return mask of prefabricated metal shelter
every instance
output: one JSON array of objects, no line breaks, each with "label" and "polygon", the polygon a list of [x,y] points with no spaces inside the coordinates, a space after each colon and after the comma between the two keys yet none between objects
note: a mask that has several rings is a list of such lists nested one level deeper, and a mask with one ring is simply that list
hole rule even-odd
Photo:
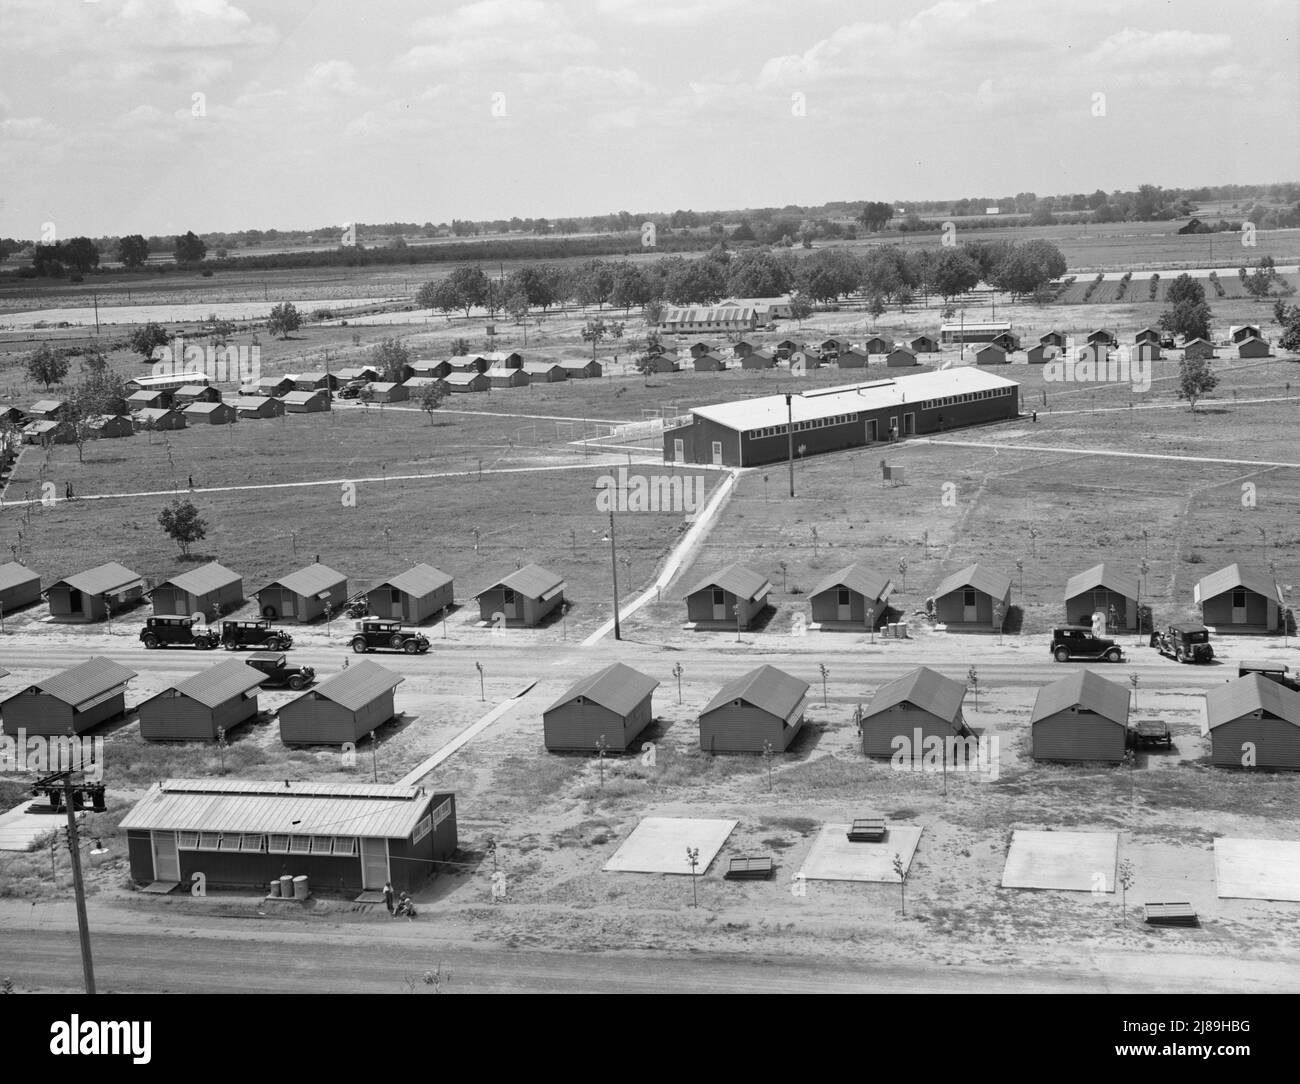
[{"label": "prefabricated metal shelter", "polygon": [[[1011,580],[1002,574],[977,563],[959,570],[945,578],[934,591],[935,619],[952,629],[963,630],[987,629],[995,631],[1005,621],[1010,605]],[[995,608],[1001,604],[1001,621],[995,620]]]},{"label": "prefabricated metal shelter", "polygon": [[763,753],[769,742],[774,752],[784,752],[796,737],[803,725],[809,683],[769,665],[763,665],[725,684],[706,705],[698,719],[701,749],[710,753],[750,752]]},{"label": "prefabricated metal shelter", "polygon": [[[465,393],[478,393],[490,391],[491,385],[490,378],[483,373],[477,372],[453,372],[443,379],[447,390],[454,394]],[[532,378],[530,373],[530,383]]]},{"label": "prefabricated metal shelter", "polygon": [[252,386],[257,389],[257,394],[267,396],[282,397],[294,390],[295,383],[292,377],[282,375],[277,377],[273,376],[262,377],[253,382]]},{"label": "prefabricated metal shelter", "polygon": [[685,595],[688,620],[698,627],[734,627],[749,628],[766,605],[773,587],[766,577],[739,564],[732,564],[696,583]]},{"label": "prefabricated metal shelter", "polygon": [[546,748],[551,751],[595,751],[602,738],[610,751],[625,752],[653,720],[652,695],[659,681],[622,663],[616,662],[578,681],[543,712],[543,734]]},{"label": "prefabricated metal shelter", "polygon": [[116,562],[110,562],[54,582],[46,589],[45,594],[53,620],[63,622],[89,622],[103,620],[108,614],[109,607],[118,612],[138,602],[146,592],[143,577]]},{"label": "prefabricated metal shelter", "polygon": [[137,676],[135,672],[107,658],[95,656],[84,662],[16,692],[0,703],[4,734],[14,736],[21,733],[38,736],[80,735],[125,712],[125,689],[128,681]]},{"label": "prefabricated metal shelter", "polygon": [[1030,718],[1032,755],[1037,760],[1122,762],[1125,754],[1130,703],[1129,687],[1107,679],[1092,670],[1080,669],[1042,687],[1038,691]]},{"label": "prefabricated metal shelter", "polygon": [[418,787],[372,783],[224,779],[171,779],[153,785],[119,824],[126,834],[131,876],[139,884],[179,885],[202,873],[209,888],[258,889],[264,894],[270,882],[303,875],[310,891],[380,891],[387,882],[400,891],[415,889],[454,855],[458,845],[454,795]]},{"label": "prefabricated metal shelter", "polygon": [[874,335],[867,339],[863,345],[863,349],[868,355],[877,354],[887,354],[893,350],[895,345],[893,341],[878,335]]},{"label": "prefabricated metal shelter", "polygon": [[491,367],[486,374],[492,388],[508,388],[528,386],[531,379],[529,374],[520,368]]},{"label": "prefabricated metal shelter", "polygon": [[1119,569],[1113,563],[1103,562],[1070,577],[1065,588],[1065,623],[1073,625],[1091,625],[1094,612],[1106,614],[1107,631],[1131,631],[1137,629],[1139,584],[1138,578]]},{"label": "prefabricated metal shelter", "polygon": [[1183,347],[1185,359],[1212,359],[1217,355],[1213,344],[1202,338],[1195,338],[1185,343]]},{"label": "prefabricated metal shelter", "polygon": [[1258,674],[1249,674],[1210,688],[1206,693],[1205,726],[1211,740],[1211,763],[1218,766],[1300,770],[1300,693]]},{"label": "prefabricated metal shelter", "polygon": [[871,626],[878,626],[887,619],[887,602],[894,589],[891,578],[859,563],[854,563],[828,575],[818,582],[809,595],[810,608],[812,621],[827,626],[847,626],[860,629],[867,626],[867,609],[873,610]]},{"label": "prefabricated metal shelter", "polygon": [[916,352],[909,347],[899,346],[890,351],[885,358],[886,365],[890,367],[909,367],[919,364]]},{"label": "prefabricated metal shelter", "polygon": [[1202,621],[1220,633],[1269,633],[1278,630],[1284,606],[1282,592],[1268,572],[1235,562],[1202,578],[1193,588],[1193,601],[1202,608]]},{"label": "prefabricated metal shelter", "polygon": [[279,399],[267,396],[238,396],[227,401],[235,410],[239,419],[269,419],[281,416],[285,413],[284,403]]},{"label": "prefabricated metal shelter", "polygon": [[213,561],[159,583],[151,590],[150,597],[155,615],[189,615],[200,612],[210,619],[238,607],[244,600],[243,581],[240,575]]},{"label": "prefabricated metal shelter", "polygon": [[724,360],[712,354],[703,354],[693,356],[692,363],[695,372],[721,372],[726,370],[727,366]]},{"label": "prefabricated metal shelter", "polygon": [[1005,364],[1009,363],[1007,351],[1003,346],[996,342],[989,342],[975,351],[975,361],[977,365]]},{"label": "prefabricated metal shelter", "polygon": [[561,576],[536,564],[528,564],[481,591],[475,597],[479,604],[481,619],[492,624],[499,613],[507,626],[535,626],[564,603],[564,581]]},{"label": "prefabricated metal shelter", "polygon": [[180,430],[187,427],[187,421],[183,411],[172,408],[157,408],[143,407],[132,412],[133,427],[138,431],[150,429],[160,431]]},{"label": "prefabricated metal shelter", "polygon": [[274,620],[283,619],[296,619],[299,623],[311,621],[324,615],[327,607],[336,615],[348,597],[347,577],[322,564],[316,563],[298,570],[258,590],[255,594],[261,616]]},{"label": "prefabricated metal shelter", "polygon": [[39,603],[41,594],[41,580],[40,575],[23,565],[16,562],[0,564],[0,612],[7,614],[26,606]]},{"label": "prefabricated metal shelter", "polygon": [[923,334],[912,339],[908,345],[914,353],[937,353],[940,349],[940,344],[934,337]]},{"label": "prefabricated metal shelter", "polygon": [[265,675],[240,659],[229,659],[170,685],[138,706],[140,738],[149,741],[205,741],[218,739],[220,730],[226,732],[256,716],[258,711],[257,691]]},{"label": "prefabricated metal shelter", "polygon": [[1039,344],[1044,345],[1054,346],[1062,350],[1066,344],[1066,336],[1062,333],[1054,330],[1044,333],[1039,339]]},{"label": "prefabricated metal shelter", "polygon": [[[962,683],[923,666],[879,687],[863,713],[861,721],[862,754],[869,757],[892,757],[903,747],[911,749],[913,758],[919,758],[923,752],[922,745],[928,738],[937,737],[943,740],[969,736],[971,732],[964,721],[963,704],[966,688]],[[899,741],[900,737],[906,741],[905,747]]]},{"label": "prefabricated metal shelter", "polygon": [[293,390],[281,396],[287,413],[308,413],[329,411],[331,407],[330,393],[322,388],[314,391]]},{"label": "prefabricated metal shelter", "polygon": [[840,369],[865,368],[869,366],[869,357],[867,353],[854,347],[850,347],[840,351],[837,356],[836,363]]},{"label": "prefabricated metal shelter", "polygon": [[381,382],[377,381],[371,383],[369,387],[372,394],[371,402],[382,403],[407,401],[409,397],[409,391],[403,384],[390,382]]},{"label": "prefabricated metal shelter", "polygon": [[220,401],[213,402],[205,401],[195,401],[185,407],[185,415],[192,425],[227,425],[236,422],[239,416],[236,408],[228,403]]},{"label": "prefabricated metal shelter", "polygon": [[356,742],[395,717],[394,690],[405,678],[368,659],[361,659],[323,681],[280,708],[278,713],[281,741],[287,745],[312,744],[340,745],[346,742]]},{"label": "prefabricated metal shelter", "polygon": [[1238,358],[1266,358],[1272,356],[1270,345],[1268,341],[1258,337],[1253,337],[1240,340],[1237,344]]},{"label": "prefabricated metal shelter", "polygon": [[366,594],[369,613],[378,617],[418,624],[429,619],[453,603],[453,577],[427,564],[420,563],[401,573],[370,588]]},{"label": "prefabricated metal shelter", "polygon": [[603,368],[600,363],[592,359],[570,358],[558,361],[559,366],[564,369],[569,379],[585,379],[598,378],[603,375]]}]

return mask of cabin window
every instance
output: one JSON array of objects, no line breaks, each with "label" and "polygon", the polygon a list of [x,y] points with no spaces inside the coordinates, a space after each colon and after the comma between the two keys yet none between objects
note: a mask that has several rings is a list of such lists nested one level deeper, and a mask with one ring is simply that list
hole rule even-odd
[{"label": "cabin window", "polygon": [[316,837],[310,837],[310,853],[315,854],[330,854],[332,850],[333,841],[332,837]]},{"label": "cabin window", "polygon": [[417,824],[411,838],[413,843],[418,843],[430,833],[432,826],[432,820],[431,815],[426,815]]},{"label": "cabin window", "polygon": [[434,812],[433,817],[433,824],[435,828],[451,815],[451,802],[449,798],[441,804]]},{"label": "cabin window", "polygon": [[972,589],[966,589],[963,593],[963,605],[967,607],[974,607],[976,604],[976,591]]},{"label": "cabin window", "polygon": [[509,588],[503,588],[503,602],[507,605],[512,605],[515,601],[515,593],[513,589]]},{"label": "cabin window", "polygon": [[204,832],[200,832],[197,849],[202,850],[219,850],[220,833]]},{"label": "cabin window", "polygon": [[199,838],[199,833],[192,831],[182,831],[178,833],[178,847],[182,849],[193,850],[198,848]]},{"label": "cabin window", "polygon": [[713,588],[712,593],[712,601],[715,606],[720,606],[725,605],[725,593],[723,589],[719,588]]},{"label": "cabin window", "polygon": [[840,606],[846,606],[850,605],[850,591],[842,588],[837,591],[837,604]]},{"label": "cabin window", "polygon": [[1247,604],[1245,590],[1234,590],[1232,596],[1232,604],[1233,608],[1245,608]]},{"label": "cabin window", "polygon": [[259,834],[244,834],[241,838],[239,850],[246,852],[260,853],[263,849],[263,843],[264,837]]},{"label": "cabin window", "polygon": [[238,833],[222,833],[220,839],[218,849],[222,851],[239,851],[241,843],[241,835]]},{"label": "cabin window", "polygon": [[310,853],[311,838],[306,836],[292,835],[289,840],[289,853],[296,854],[305,854]]},{"label": "cabin window", "polygon": [[338,856],[354,856],[357,852],[357,839],[354,837],[334,837],[333,855]]},{"label": "cabin window", "polygon": [[273,834],[268,836],[268,840],[267,849],[268,853],[277,854],[288,853],[289,847],[290,836],[286,834]]}]

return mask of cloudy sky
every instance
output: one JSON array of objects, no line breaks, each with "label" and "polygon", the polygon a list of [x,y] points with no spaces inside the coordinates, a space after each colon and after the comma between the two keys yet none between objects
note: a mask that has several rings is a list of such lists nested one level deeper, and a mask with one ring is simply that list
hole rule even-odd
[{"label": "cloudy sky", "polygon": [[1300,101],[1300,5],[1293,0],[1255,0],[1240,6],[1202,0],[603,0],[43,0],[0,0],[0,235],[32,238],[51,220],[60,236],[318,226],[349,221],[430,221],[820,203],[827,200],[938,198],[1199,184],[1270,182],[1300,178],[1296,117]]}]

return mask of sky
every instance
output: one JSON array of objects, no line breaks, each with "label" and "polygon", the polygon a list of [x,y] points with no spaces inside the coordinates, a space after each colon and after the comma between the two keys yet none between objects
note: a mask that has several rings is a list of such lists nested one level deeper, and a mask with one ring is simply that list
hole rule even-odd
[{"label": "sky", "polygon": [[1254,0],[1241,6],[1206,0],[873,0],[423,0],[0,0],[0,235],[37,239],[51,222],[56,237],[307,228],[350,222],[416,222],[819,204],[826,201],[935,199],[1237,183],[1266,183],[1300,179],[1300,5],[1293,0]]}]

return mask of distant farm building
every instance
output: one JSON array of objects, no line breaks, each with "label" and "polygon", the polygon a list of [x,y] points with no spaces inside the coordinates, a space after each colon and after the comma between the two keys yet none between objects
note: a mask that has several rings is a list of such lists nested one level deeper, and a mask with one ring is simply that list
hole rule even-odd
[{"label": "distant farm building", "polygon": [[1092,625],[1094,612],[1105,615],[1107,631],[1131,631],[1137,629],[1139,583],[1137,577],[1121,571],[1111,564],[1103,562],[1073,576],[1068,580],[1065,590],[1065,622],[1074,625]]},{"label": "distant farm building", "polygon": [[187,384],[175,390],[173,394],[174,404],[181,405],[199,402],[215,403],[222,401],[222,393],[217,387],[209,385]]},{"label": "distant farm building", "polygon": [[651,373],[674,373],[680,371],[680,365],[675,355],[670,353],[652,356],[647,359],[647,365]]},{"label": "distant farm building", "polygon": [[727,369],[726,363],[720,358],[711,354],[704,354],[693,357],[693,367],[695,372],[721,372]]},{"label": "distant farm building", "polygon": [[994,343],[987,343],[974,352],[976,365],[1008,364],[1008,355],[1006,351],[1001,345]]},{"label": "distant farm building", "polygon": [[698,332],[723,331],[753,331],[760,323],[756,307],[741,305],[720,305],[712,307],[666,307],[661,316],[660,327],[667,333],[687,334]]},{"label": "distant farm building", "polygon": [[1027,350],[1027,362],[1031,365],[1046,364],[1046,362],[1054,358],[1060,353],[1060,349],[1054,345],[1040,343]]},{"label": "distant farm building", "polygon": [[732,564],[699,582],[685,594],[688,620],[698,627],[732,627],[749,628],[766,605],[773,586],[764,576],[738,564]]},{"label": "distant farm building", "polygon": [[260,378],[251,385],[257,389],[257,394],[276,397],[282,397],[294,390],[294,380],[288,376],[270,376]]},{"label": "distant farm building", "polygon": [[568,379],[585,379],[598,378],[603,375],[603,368],[600,363],[592,359],[570,358],[561,360],[557,363],[565,372]]},{"label": "distant farm building", "polygon": [[1092,331],[1086,338],[1087,344],[1103,345],[1109,347],[1113,347],[1117,346],[1117,340],[1114,332],[1108,328],[1102,328]]},{"label": "distant farm building", "polygon": [[1218,766],[1300,770],[1300,693],[1258,674],[1250,674],[1210,687],[1206,694],[1206,725],[1211,741],[1211,763]]},{"label": "distant farm building", "polygon": [[1280,616],[1284,603],[1280,589],[1267,572],[1233,563],[1201,579],[1194,587],[1193,599],[1201,608],[1203,622],[1220,633],[1271,633],[1279,628]]},{"label": "distant farm building", "polygon": [[142,390],[129,394],[126,399],[126,404],[128,412],[135,412],[143,409],[162,410],[171,408],[173,404],[173,396],[171,391]]},{"label": "distant farm building", "polygon": [[150,597],[155,615],[189,615],[201,613],[210,618],[223,614],[239,606],[244,598],[242,576],[215,562],[210,562],[164,581],[153,588]]},{"label": "distant farm building", "polygon": [[484,355],[472,354],[470,355],[459,355],[453,356],[446,361],[451,371],[447,375],[458,372],[465,373],[486,373],[487,369],[491,367],[491,363]]},{"label": "distant farm building", "polygon": [[110,607],[116,614],[134,605],[142,599],[145,591],[144,581],[138,574],[115,562],[110,562],[58,581],[48,587],[45,593],[51,616],[55,621],[70,622],[89,622],[102,620],[108,616]]},{"label": "distant farm building", "polygon": [[337,389],[339,382],[337,375],[324,372],[311,372],[299,374],[286,374],[293,382],[294,390],[302,392],[310,392],[320,390],[331,392]]},{"label": "distant farm building", "polygon": [[652,694],[659,681],[621,663],[617,662],[577,682],[543,712],[543,727],[545,746],[549,751],[578,751],[593,753],[602,740],[611,752],[625,752],[653,720]]},{"label": "distant farm building", "polygon": [[[426,388],[437,388],[444,396],[452,391],[447,377],[421,376],[412,376],[401,385],[403,396],[406,400],[418,400]],[[459,376],[470,381],[480,374],[450,374]],[[490,385],[490,379],[483,377],[485,384],[480,390],[486,390]]]},{"label": "distant farm building", "polygon": [[336,374],[341,383],[356,380],[371,382],[378,380],[380,373],[376,367],[369,365],[359,367],[343,368]]},{"label": "distant farm building", "polygon": [[1109,680],[1090,670],[1080,669],[1039,689],[1031,716],[1032,756],[1037,760],[1121,762],[1124,758],[1127,741],[1130,695],[1129,687]]},{"label": "distant farm building", "polygon": [[866,340],[862,347],[868,355],[877,354],[888,354],[894,347],[892,340],[886,339],[878,335],[874,335]]},{"label": "distant farm building", "polygon": [[87,417],[85,424],[85,434],[92,439],[105,439],[127,437],[133,435],[134,429],[130,417],[123,415],[99,415]]},{"label": "distant farm building", "polygon": [[16,737],[21,730],[30,736],[80,735],[125,712],[125,686],[137,673],[107,658],[92,657],[85,662],[56,674],[9,696],[0,705],[4,733]]},{"label": "distant farm building", "polygon": [[524,360],[522,355],[515,351],[494,351],[483,354],[482,357],[488,362],[490,367],[498,367],[512,369],[521,367]]},{"label": "distant farm building", "polygon": [[132,881],[166,887],[188,883],[201,871],[209,888],[254,889],[263,895],[272,881],[296,891],[378,892],[389,882],[399,892],[417,888],[455,853],[458,846],[454,795],[418,787],[372,783],[336,783],[226,779],[171,779],[153,785],[119,824],[126,835]]},{"label": "distant farm building", "polygon": [[1039,345],[1052,346],[1062,350],[1066,344],[1066,338],[1064,334],[1054,330],[1041,335],[1039,339]]},{"label": "distant farm building", "polygon": [[753,308],[760,324],[766,324],[777,319],[789,319],[792,315],[791,300],[787,295],[778,297],[730,298],[724,298],[717,307],[736,306]]},{"label": "distant farm building", "polygon": [[1018,416],[1018,383],[970,366],[899,376],[866,383],[839,386],[793,396],[788,407],[783,393],[692,409],[687,423],[663,431],[665,461],[749,467],[787,460],[789,453],[788,417],[793,412],[795,446],[804,445],[805,456],[873,444],[895,432],[905,437]]},{"label": "distant farm building", "polygon": [[821,343],[820,348],[824,356],[838,354],[851,348],[852,344],[851,340],[841,337],[831,337]]},{"label": "distant farm building", "polygon": [[272,397],[252,396],[239,396],[226,401],[233,407],[240,419],[270,419],[282,416],[286,410],[281,400]]},{"label": "distant farm building", "polygon": [[694,358],[715,353],[715,349],[711,343],[700,340],[692,344],[689,348],[690,357]]},{"label": "distant farm building", "polygon": [[39,400],[26,409],[25,414],[31,420],[56,421],[61,420],[67,416],[68,410],[68,403],[63,400]]},{"label": "distant farm building", "polygon": [[937,353],[940,349],[940,344],[934,337],[927,335],[920,335],[910,341],[909,345],[912,351],[916,353]]},{"label": "distant farm building", "polygon": [[990,341],[991,344],[1001,347],[1004,351],[1011,353],[1020,349],[1020,342],[1018,338],[1010,332],[1004,332],[993,337]]},{"label": "distant farm building", "polygon": [[837,366],[842,369],[866,368],[869,363],[869,356],[865,351],[854,348],[849,348],[839,352],[837,356]]},{"label": "distant farm building", "polygon": [[1254,337],[1241,340],[1237,343],[1238,358],[1266,358],[1272,356],[1269,342],[1261,338]]},{"label": "distant farm building", "polygon": [[[868,626],[877,626],[886,619],[888,599],[894,588],[890,578],[863,565],[855,563],[823,577],[809,594],[812,621],[826,626],[845,625],[860,629]],[[868,619],[867,610],[872,610],[872,617]]]},{"label": "distant farm building", "polygon": [[437,360],[429,359],[412,362],[409,367],[410,371],[404,378],[407,382],[414,377],[433,378],[442,379],[454,371],[452,364],[446,360]]},{"label": "distant farm building", "polygon": [[509,369],[493,367],[488,370],[486,374],[492,388],[497,389],[504,389],[518,387],[526,387],[530,382],[530,374],[518,368]]},{"label": "distant farm building", "polygon": [[937,738],[942,741],[969,736],[971,732],[964,721],[963,704],[966,688],[962,683],[923,666],[878,688],[862,715],[861,736],[863,755],[875,758],[891,758],[903,748],[910,750],[909,760],[921,758],[926,739]]},{"label": "distant farm building", "polygon": [[242,661],[234,657],[171,685],[139,706],[140,736],[145,741],[209,741],[218,739],[220,730],[228,733],[235,727],[255,717],[258,712],[257,691],[265,675]]},{"label": "distant farm building", "polygon": [[742,338],[732,345],[732,351],[733,357],[740,359],[746,356],[757,348],[757,344],[748,340]]},{"label": "distant farm building", "polygon": [[803,727],[809,683],[769,665],[764,665],[724,685],[705,707],[699,716],[700,748],[708,753],[763,753],[769,744],[774,752],[785,752]]},{"label": "distant farm building", "polygon": [[1159,341],[1143,340],[1132,347],[1132,358],[1143,361],[1152,361],[1161,360],[1163,356]]},{"label": "distant farm building", "polygon": [[141,408],[132,412],[133,427],[138,431],[164,431],[184,429],[187,423],[183,412],[172,408]]},{"label": "distant farm building", "polygon": [[557,363],[551,362],[528,362],[523,364],[522,371],[528,375],[530,382],[537,383],[547,383],[562,382],[568,379],[568,374],[564,367]]},{"label": "distant farm building", "polygon": [[296,620],[301,623],[310,621],[325,615],[327,607],[336,616],[348,597],[347,577],[320,563],[314,563],[267,585],[255,593],[261,616],[273,620]]},{"label": "distant farm building", "polygon": [[10,614],[24,607],[38,603],[41,595],[41,579],[39,574],[19,563],[10,562],[0,565],[0,613]]},{"label": "distant farm building", "polygon": [[529,564],[493,584],[475,596],[479,604],[481,620],[494,625],[499,619],[509,626],[536,626],[564,603],[564,581],[562,577],[536,564]]},{"label": "distant farm building", "polygon": [[480,393],[490,391],[491,381],[485,374],[476,372],[453,372],[445,378],[446,387],[452,394],[469,393]]},{"label": "distant farm building", "polygon": [[1151,342],[1158,345],[1161,340],[1161,332],[1155,328],[1145,327],[1136,333],[1134,337],[1134,343],[1135,345],[1145,342]]},{"label": "distant farm building", "polygon": [[394,690],[405,678],[368,659],[361,659],[323,681],[280,708],[278,713],[281,741],[287,745],[341,745],[347,742],[357,742],[395,717]]},{"label": "distant farm building", "polygon": [[144,390],[162,390],[173,391],[186,385],[206,385],[211,383],[210,378],[199,370],[184,370],[179,372],[145,375],[131,378],[125,381],[123,387],[129,392]]},{"label": "distant farm building", "polygon": [[987,342],[991,342],[999,335],[1012,332],[1012,325],[1008,322],[962,323],[943,323],[940,328],[940,341],[945,344]]},{"label": "distant farm building", "polygon": [[373,382],[368,386],[371,393],[371,401],[377,403],[387,403],[408,401],[409,395],[408,389],[403,384],[391,382]]},{"label": "distant farm building", "polygon": [[332,407],[329,393],[323,390],[310,392],[294,390],[282,396],[286,412],[291,413],[308,413],[329,411]]},{"label": "distant farm building", "polygon": [[213,402],[199,401],[192,403],[185,408],[186,417],[191,425],[209,424],[214,425],[224,425],[231,424],[238,420],[237,410],[229,404],[224,402]]},{"label": "distant farm building", "polygon": [[1196,338],[1185,343],[1183,347],[1184,357],[1188,359],[1198,359],[1205,360],[1215,358],[1216,352],[1213,344],[1202,338]]},{"label": "distant farm building", "polygon": [[428,564],[418,564],[404,572],[370,588],[366,595],[370,614],[381,618],[399,620],[413,624],[422,623],[453,604],[453,578]]},{"label": "distant farm building", "polygon": [[1230,327],[1230,337],[1231,341],[1234,345],[1238,345],[1243,342],[1252,338],[1258,338],[1262,337],[1262,330],[1258,325],[1235,325]]},{"label": "distant farm building", "polygon": [[752,351],[741,360],[741,370],[763,370],[775,367],[777,363],[777,358],[774,351],[766,348]]},{"label": "distant farm building", "polygon": [[890,367],[901,367],[916,366],[918,362],[917,354],[911,349],[907,347],[896,347],[887,354],[885,360],[886,365]]},{"label": "distant farm building", "polygon": [[[935,619],[952,629],[965,630],[987,629],[996,631],[1005,621],[1010,604],[1011,580],[1004,575],[976,562],[946,577],[936,589],[934,597]],[[995,611],[1000,607],[1001,619],[995,618]]]}]

